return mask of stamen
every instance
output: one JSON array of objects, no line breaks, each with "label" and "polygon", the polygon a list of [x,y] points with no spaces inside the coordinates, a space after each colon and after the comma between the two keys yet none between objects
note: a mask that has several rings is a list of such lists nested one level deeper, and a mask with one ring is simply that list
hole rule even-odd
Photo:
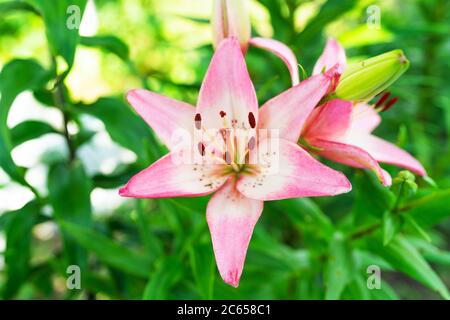
[{"label": "stamen", "polygon": [[222,111],[220,111],[220,117],[223,118],[226,116],[226,112]]},{"label": "stamen", "polygon": [[387,100],[391,94],[390,92],[386,92],[386,94],[385,92],[376,104],[375,103],[375,108],[377,108],[383,105]]},{"label": "stamen", "polygon": [[248,115],[248,120],[251,128],[254,129],[256,126],[256,120],[254,115],[251,111]]},{"label": "stamen", "polygon": [[205,147],[204,143],[200,142],[198,145],[198,149],[201,156],[204,156],[205,154]]},{"label": "stamen", "polygon": [[198,112],[195,116],[195,126],[197,130],[200,130],[201,128],[202,117],[201,116]]},{"label": "stamen", "polygon": [[255,137],[251,137],[251,138],[248,143],[248,148],[250,151],[254,149],[256,142],[256,141]]},{"label": "stamen", "polygon": [[224,155],[224,159],[229,166],[232,162],[231,156],[229,152],[227,150]]},{"label": "stamen", "polygon": [[382,112],[384,112],[391,108],[398,100],[398,97],[395,97],[391,99],[384,107],[381,111]]}]

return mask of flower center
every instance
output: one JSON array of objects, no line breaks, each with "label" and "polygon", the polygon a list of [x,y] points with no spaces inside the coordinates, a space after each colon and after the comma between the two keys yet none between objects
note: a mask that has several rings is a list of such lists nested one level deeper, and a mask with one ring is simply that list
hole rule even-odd
[{"label": "flower center", "polygon": [[196,114],[194,120],[196,131],[196,138],[198,141],[198,152],[203,161],[211,163],[224,165],[223,170],[224,174],[251,174],[255,172],[256,166],[251,164],[250,157],[257,147],[256,120],[255,115],[249,111],[247,122],[238,123],[238,120],[229,116],[225,111],[221,110],[218,115],[221,124],[221,128],[206,128],[200,112]]}]

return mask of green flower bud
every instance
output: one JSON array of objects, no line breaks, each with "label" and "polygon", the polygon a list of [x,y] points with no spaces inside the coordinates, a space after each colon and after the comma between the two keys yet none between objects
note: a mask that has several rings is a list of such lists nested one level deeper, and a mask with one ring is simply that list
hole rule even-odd
[{"label": "green flower bud", "polygon": [[394,50],[389,52],[376,56],[355,64],[349,65],[342,76],[334,94],[337,98],[350,101],[367,101],[380,93],[390,86],[394,82],[408,69],[410,64],[408,60],[405,56],[402,50]]}]

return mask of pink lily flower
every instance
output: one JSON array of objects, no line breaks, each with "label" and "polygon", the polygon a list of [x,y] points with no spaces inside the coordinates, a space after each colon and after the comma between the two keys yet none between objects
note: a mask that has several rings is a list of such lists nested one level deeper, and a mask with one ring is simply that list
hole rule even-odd
[{"label": "pink lily flower", "polygon": [[[377,110],[380,110],[379,106],[385,103],[387,95],[384,95],[382,99],[374,106],[364,103],[353,104],[352,102],[336,99],[328,102],[314,110],[308,119],[301,136],[303,141],[319,155],[333,161],[357,168],[365,168],[373,170],[384,185],[389,186],[392,182],[390,175],[380,167],[379,162],[400,166],[424,177],[426,172],[421,163],[408,153],[395,145],[373,135],[372,131],[380,124],[381,118]],[[328,70],[338,65],[339,73],[343,73],[346,63],[345,51],[335,39],[329,39],[323,53],[314,67],[314,74],[319,74],[324,70]],[[387,109],[395,102],[395,98],[389,102],[381,110]]]},{"label": "pink lily flower", "polygon": [[292,84],[294,86],[300,82],[298,70],[298,63],[295,55],[290,48],[281,42],[276,40],[258,37],[251,38],[251,26],[249,13],[247,8],[248,4],[247,0],[214,0],[213,7],[213,12],[211,21],[213,32],[213,45],[217,48],[224,39],[231,37],[235,37],[239,39],[242,51],[245,55],[249,45],[266,50],[274,54],[282,60],[286,65],[290,73]]},{"label": "pink lily flower", "polygon": [[[210,231],[217,265],[222,278],[228,284],[237,287],[241,276],[248,246],[255,226],[262,212],[264,201],[297,197],[337,195],[351,190],[351,185],[343,174],[321,164],[297,144],[301,129],[308,115],[328,91],[333,78],[332,71],[314,76],[269,101],[260,109],[238,40],[234,38],[224,39],[215,52],[202,85],[196,107],[144,90],[132,90],[127,96],[129,102],[169,148],[170,153],[133,177],[119,192],[123,197],[150,198],[204,196],[214,193],[207,206],[206,215]],[[180,154],[190,159],[195,158],[193,162],[175,163]],[[199,142],[192,143],[190,137],[199,137]]]}]

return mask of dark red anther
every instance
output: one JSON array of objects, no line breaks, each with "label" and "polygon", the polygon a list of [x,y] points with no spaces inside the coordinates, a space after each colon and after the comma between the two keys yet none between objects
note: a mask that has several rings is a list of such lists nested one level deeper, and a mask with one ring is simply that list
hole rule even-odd
[{"label": "dark red anther", "polygon": [[398,97],[395,97],[391,99],[384,107],[381,111],[382,112],[386,111],[392,107],[398,100]]},{"label": "dark red anther", "polygon": [[222,111],[220,111],[220,117],[223,118],[226,116],[226,112]]},{"label": "dark red anther", "polygon": [[201,128],[202,117],[201,116],[198,112],[195,116],[195,126],[197,130],[200,130]]},{"label": "dark red anther", "polygon": [[204,143],[200,142],[198,145],[198,149],[201,156],[204,156],[205,154],[205,147]]},{"label": "dark red anther", "polygon": [[227,150],[224,155],[224,159],[228,165],[230,165],[232,161],[231,160],[231,156],[229,152]]},{"label": "dark red anther", "polygon": [[251,137],[248,143],[248,146],[249,150],[253,150],[255,146],[256,142],[256,141],[255,137]]},{"label": "dark red anther", "polygon": [[391,94],[390,92],[386,92],[386,94],[385,92],[376,104],[375,103],[375,108],[377,108],[384,104],[387,100]]},{"label": "dark red anther", "polygon": [[250,126],[252,129],[256,127],[256,120],[254,115],[251,111],[248,115],[248,119]]}]

